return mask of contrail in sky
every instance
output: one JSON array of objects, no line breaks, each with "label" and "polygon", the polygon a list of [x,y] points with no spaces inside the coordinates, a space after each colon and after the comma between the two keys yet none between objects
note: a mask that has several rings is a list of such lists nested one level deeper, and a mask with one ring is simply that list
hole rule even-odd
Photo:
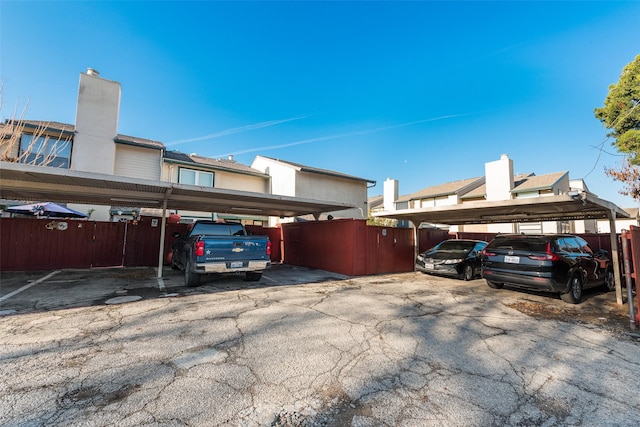
[{"label": "contrail in sky", "polygon": [[387,130],[400,128],[422,123],[470,115],[476,113],[465,113],[461,114],[455,114],[420,120],[394,125],[360,131],[332,135],[321,137],[303,140],[293,142],[279,145],[266,146],[242,150],[213,157],[225,157],[229,155],[236,155],[249,153],[259,151],[271,150],[276,149],[294,146],[346,137],[370,134]]},{"label": "contrail in sky", "polygon": [[275,120],[262,122],[229,129],[214,133],[202,136],[187,139],[177,140],[166,144],[167,147],[185,143],[199,141],[216,138],[241,132],[259,129],[291,121],[302,119],[309,116],[296,116],[296,117],[280,120]]}]

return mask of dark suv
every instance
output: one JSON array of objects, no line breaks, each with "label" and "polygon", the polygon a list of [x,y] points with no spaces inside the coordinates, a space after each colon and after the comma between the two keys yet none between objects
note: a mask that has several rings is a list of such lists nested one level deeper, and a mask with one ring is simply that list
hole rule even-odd
[{"label": "dark suv", "polygon": [[578,236],[561,234],[563,235],[498,235],[481,253],[482,274],[491,288],[501,289],[504,284],[536,290],[559,293],[563,301],[576,304],[581,301],[583,288],[602,286],[609,291],[615,288],[611,261],[606,251],[593,252],[585,240]]}]

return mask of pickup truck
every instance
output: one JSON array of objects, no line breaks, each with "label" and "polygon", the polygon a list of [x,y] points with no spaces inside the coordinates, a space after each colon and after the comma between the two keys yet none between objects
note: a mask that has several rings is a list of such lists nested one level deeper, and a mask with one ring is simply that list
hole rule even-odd
[{"label": "pickup truck", "polygon": [[178,239],[172,244],[171,268],[184,271],[184,278],[186,286],[199,286],[202,275],[213,273],[230,273],[245,272],[247,281],[259,281],[263,271],[270,266],[271,244],[267,236],[250,236],[242,224],[199,220],[192,224],[186,234],[176,233],[172,235]]}]

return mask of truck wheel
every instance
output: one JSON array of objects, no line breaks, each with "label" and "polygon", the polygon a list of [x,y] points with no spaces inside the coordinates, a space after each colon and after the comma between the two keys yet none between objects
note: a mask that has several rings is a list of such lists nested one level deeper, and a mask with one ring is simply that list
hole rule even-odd
[{"label": "truck wheel", "polygon": [[191,261],[187,261],[184,272],[185,282],[186,286],[191,287],[195,287],[200,285],[200,279],[201,279],[200,275],[194,272],[192,267],[192,263]]},{"label": "truck wheel", "polygon": [[175,260],[176,260],[175,252],[172,252],[171,255],[171,269],[175,270],[179,270],[179,268]]},{"label": "truck wheel", "polygon": [[262,273],[260,272],[246,272],[246,280],[249,281],[258,281],[261,279]]}]

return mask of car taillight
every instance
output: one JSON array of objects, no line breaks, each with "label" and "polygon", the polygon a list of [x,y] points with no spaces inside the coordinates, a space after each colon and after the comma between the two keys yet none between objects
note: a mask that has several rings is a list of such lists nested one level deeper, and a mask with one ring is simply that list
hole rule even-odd
[{"label": "car taillight", "polygon": [[482,250],[480,253],[481,256],[487,256],[487,257],[491,256],[495,256],[498,254],[488,251],[485,249],[486,250]]},{"label": "car taillight", "polygon": [[200,256],[204,256],[204,247],[205,245],[203,241],[200,241],[196,242],[195,252],[195,256],[200,257]]},{"label": "car taillight", "polygon": [[271,255],[271,243],[268,239],[267,244],[266,253],[267,255]]},{"label": "car taillight", "polygon": [[528,257],[533,260],[544,261],[558,261],[560,258],[560,256],[556,254],[551,251],[550,243],[547,243],[545,255],[532,255]]}]

